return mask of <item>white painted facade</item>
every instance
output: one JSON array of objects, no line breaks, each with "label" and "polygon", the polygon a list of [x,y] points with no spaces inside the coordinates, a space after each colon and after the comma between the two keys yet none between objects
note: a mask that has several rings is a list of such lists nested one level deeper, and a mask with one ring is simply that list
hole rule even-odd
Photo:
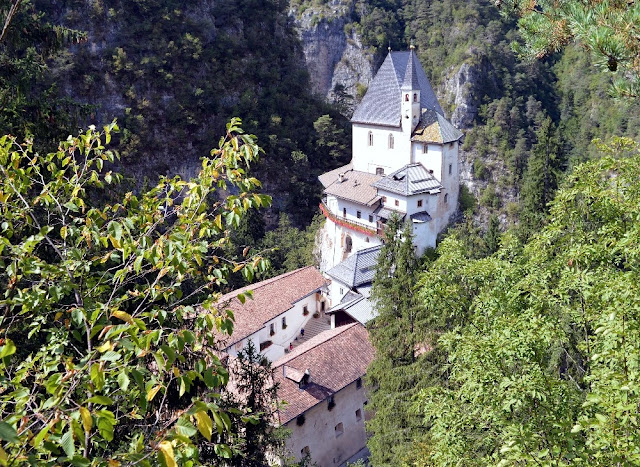
[{"label": "white painted facade", "polygon": [[327,311],[330,306],[328,298],[320,292],[315,292],[294,303],[290,309],[264,324],[261,329],[227,348],[226,352],[230,355],[236,357],[238,353],[252,341],[256,349],[260,350],[262,344],[270,341],[273,343],[259,352],[270,361],[274,361],[283,356],[291,343],[300,335],[300,331],[312,317],[314,313]]},{"label": "white painted facade", "polygon": [[335,394],[334,399],[335,406],[329,411],[327,399],[321,402],[304,413],[304,423],[299,426],[295,418],[283,426],[291,430],[291,436],[286,440],[285,445],[288,452],[299,462],[304,456],[306,452],[310,454],[312,461],[320,467],[327,467],[340,466],[364,447],[366,443],[365,423],[365,412],[367,395],[363,385],[358,388],[358,382],[353,382]]},{"label": "white painted facade", "polygon": [[[414,222],[414,242],[417,254],[422,255],[426,249],[435,247],[437,235],[445,229],[458,207],[459,181],[458,151],[461,134],[439,115],[432,124],[429,119],[434,114],[425,114],[425,124],[431,131],[424,133],[414,133],[423,115],[421,90],[416,79],[406,79],[412,65],[409,64],[402,87],[398,90],[397,98],[402,100],[396,126],[391,119],[384,124],[362,123],[372,120],[357,120],[352,123],[352,171],[388,176],[410,164],[422,164],[442,186],[439,193],[423,193],[419,195],[405,196],[379,190],[377,195],[386,197],[382,204],[385,208],[409,215],[426,210],[432,219],[427,222]],[[336,223],[328,218],[319,246],[321,257],[321,269],[327,270],[340,262],[357,250],[381,243],[380,219],[373,213],[379,205],[367,206],[327,195],[326,202],[330,214],[337,218]],[[375,231],[366,243],[366,236],[347,225],[336,226],[340,219],[361,224]],[[346,236],[352,237],[352,249],[344,246]],[[418,199],[424,200],[422,209],[417,208]],[[417,61],[415,54],[411,50],[410,55]],[[438,110],[428,109],[432,113]]]}]

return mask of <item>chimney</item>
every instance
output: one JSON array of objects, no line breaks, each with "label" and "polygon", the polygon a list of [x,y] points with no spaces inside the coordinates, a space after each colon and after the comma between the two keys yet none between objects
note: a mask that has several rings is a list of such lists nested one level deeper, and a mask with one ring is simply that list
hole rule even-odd
[{"label": "chimney", "polygon": [[344,173],[339,173],[338,178],[338,183],[342,183],[344,180]]}]

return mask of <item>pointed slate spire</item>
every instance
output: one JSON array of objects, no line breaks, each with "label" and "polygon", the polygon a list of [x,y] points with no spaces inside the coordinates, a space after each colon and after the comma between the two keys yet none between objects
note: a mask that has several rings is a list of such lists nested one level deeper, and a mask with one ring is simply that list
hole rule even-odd
[{"label": "pointed slate spire", "polygon": [[418,60],[415,54],[413,43],[410,48],[409,56],[407,62],[407,66],[405,71],[403,83],[401,89],[404,90],[413,90],[420,89],[415,64]]}]

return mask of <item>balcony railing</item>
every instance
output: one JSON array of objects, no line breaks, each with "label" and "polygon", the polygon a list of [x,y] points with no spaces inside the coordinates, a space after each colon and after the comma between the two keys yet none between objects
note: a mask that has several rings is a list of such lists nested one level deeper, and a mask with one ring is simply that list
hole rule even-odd
[{"label": "balcony railing", "polygon": [[383,234],[383,229],[375,229],[365,224],[356,221],[348,220],[344,217],[333,214],[329,209],[324,202],[320,202],[319,206],[324,216],[332,221],[337,224],[362,233],[366,235],[373,236],[373,235],[382,236]]}]

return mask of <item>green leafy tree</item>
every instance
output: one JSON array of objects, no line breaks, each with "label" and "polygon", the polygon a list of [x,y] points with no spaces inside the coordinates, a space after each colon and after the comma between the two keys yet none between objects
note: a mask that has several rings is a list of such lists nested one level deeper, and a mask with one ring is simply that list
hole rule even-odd
[{"label": "green leafy tree", "polygon": [[[232,229],[237,228],[245,211],[268,204],[270,198],[254,193],[260,182],[246,174],[247,165],[257,160],[260,150],[252,136],[242,133],[237,119],[230,122],[218,148],[211,151],[211,158],[203,158],[200,174],[190,181],[162,177],[155,187],[139,195],[128,193],[112,204],[119,175],[106,170],[116,155],[105,148],[117,126],[111,123],[100,132],[93,128],[61,143],[56,153],[40,154],[33,151],[31,142],[20,143],[13,137],[0,137],[0,356],[0,464],[54,464],[97,465],[119,463],[153,465],[157,459],[166,466],[198,462],[200,452],[212,452],[219,458],[229,458],[236,453],[225,441],[232,426],[228,414],[220,409],[219,393],[229,376],[216,355],[216,335],[233,332],[232,315],[213,306],[229,273],[240,270],[249,280],[265,263],[257,256],[238,263],[221,256]],[[219,198],[218,190],[229,190],[235,194]]]},{"label": "green leafy tree", "polygon": [[[639,357],[639,289],[640,225],[636,207],[640,201],[640,153],[620,160],[609,156],[577,167],[551,204],[549,220],[523,247],[508,233],[496,255],[478,260],[466,259],[458,241],[452,236],[439,245],[439,257],[422,277],[420,294],[423,308],[440,334],[434,349],[447,354],[448,372],[439,384],[423,390],[415,407],[425,415],[424,425],[428,432],[424,453],[426,464],[449,465],[636,465],[640,460],[637,413],[640,403],[640,377],[635,362]],[[628,141],[617,140],[628,151],[637,146]]]},{"label": "green leafy tree", "polygon": [[49,70],[49,63],[59,56],[65,45],[84,40],[87,36],[82,32],[55,25],[49,22],[44,14],[36,8],[31,0],[1,0],[0,8],[0,135],[9,133],[15,135],[29,133],[36,136],[40,144],[52,145],[59,138],[65,135],[69,128],[74,126],[79,116],[87,110],[70,99],[59,95]]}]

